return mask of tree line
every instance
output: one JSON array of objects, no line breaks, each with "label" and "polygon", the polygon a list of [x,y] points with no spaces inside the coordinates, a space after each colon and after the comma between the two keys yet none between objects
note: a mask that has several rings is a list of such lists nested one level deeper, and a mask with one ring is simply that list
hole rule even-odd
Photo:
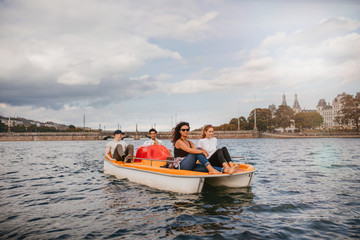
[{"label": "tree line", "polygon": [[[28,126],[22,125],[16,125],[11,127],[11,132],[80,132],[84,130],[81,128],[77,128],[73,125],[69,125],[69,126],[67,129],[63,130],[56,129],[55,127],[43,126],[32,125]],[[0,123],[0,132],[7,132],[8,130],[8,126],[5,124],[1,122]]]},{"label": "tree line", "polygon": [[[256,126],[259,131],[268,131],[272,132],[277,128],[283,128],[284,130],[291,125],[293,120],[295,123],[295,128],[299,131],[303,129],[314,129],[320,127],[323,122],[323,119],[319,113],[314,111],[306,112],[294,113],[293,109],[285,105],[280,105],[279,107],[273,115],[269,109],[265,108],[256,108]],[[343,125],[354,125],[359,132],[360,110],[360,93],[355,96],[347,94],[341,99],[342,107],[339,111],[339,116],[334,120]],[[240,130],[253,130],[254,126],[254,118],[255,112],[254,110],[250,112],[248,119],[243,116],[236,118],[232,118],[229,123],[214,127],[214,130],[238,130],[238,123],[240,126]],[[31,125],[27,127],[23,125],[18,125],[11,127],[11,132],[79,132],[84,130],[81,128],[77,128],[73,125],[69,125],[68,129],[64,130],[59,130],[54,127]],[[9,127],[0,121],[0,132],[7,132]]]},{"label": "tree line", "polygon": [[[285,105],[280,105],[273,115],[270,110],[266,108],[256,108],[256,126],[259,131],[267,131],[272,132],[277,128],[281,128],[284,130],[293,123],[295,123],[295,127],[299,132],[303,129],[314,129],[320,127],[324,121],[322,117],[317,111],[300,112],[296,114],[294,113],[293,109]],[[360,96],[359,94],[355,96],[347,95],[341,99],[342,107],[339,112],[339,116],[334,120],[342,125],[354,125],[359,132],[360,108]],[[254,115],[255,110],[252,110],[247,119],[243,116],[236,118],[232,118],[229,123],[214,127],[214,130],[237,130],[240,124],[240,130],[254,130]]]},{"label": "tree line", "polygon": [[[266,131],[273,132],[277,128],[283,128],[284,130],[291,125],[293,120],[295,122],[295,126],[297,129],[314,128],[321,127],[319,126],[323,123],[323,119],[318,112],[301,112],[297,114],[294,113],[293,109],[288,106],[281,105],[276,111],[273,115],[269,109],[265,108],[256,108],[256,126],[259,131]],[[247,119],[243,116],[236,118],[232,118],[228,124],[224,124],[214,128],[216,130],[237,130],[240,124],[240,130],[253,130],[255,121],[255,110],[252,110],[249,115]]]}]

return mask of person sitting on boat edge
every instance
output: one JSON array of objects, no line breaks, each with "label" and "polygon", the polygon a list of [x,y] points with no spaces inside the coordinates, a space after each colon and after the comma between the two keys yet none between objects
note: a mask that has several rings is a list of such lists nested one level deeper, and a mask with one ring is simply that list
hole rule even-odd
[{"label": "person sitting on boat edge", "polygon": [[[156,138],[157,137],[157,133],[156,129],[152,128],[149,131],[149,135],[150,139],[144,142],[142,146],[159,145],[164,145],[162,141]],[[167,149],[169,154],[169,158],[167,159],[172,159],[172,156],[171,149]]]},{"label": "person sitting on boat edge", "polygon": [[164,145],[162,141],[156,138],[157,137],[157,133],[156,129],[152,128],[149,131],[149,135],[150,139],[145,141],[143,144],[143,146],[156,145]]},{"label": "person sitting on boat edge", "polygon": [[[218,174],[223,172],[228,173],[226,169],[218,167],[214,167],[210,164],[205,156],[209,154],[204,149],[200,149],[196,148],[192,142],[187,139],[190,129],[189,123],[185,122],[180,122],[175,127],[172,132],[172,141],[174,145],[174,155],[175,157],[174,162],[169,164],[169,168],[177,168],[180,164],[180,169],[184,170],[188,170],[204,172],[209,172],[209,174]],[[196,164],[197,160],[199,160],[201,164]]]},{"label": "person sitting on boat edge", "polygon": [[[106,144],[105,155],[108,159],[112,160],[121,161],[127,162],[131,160],[134,154],[134,146],[131,144],[127,144],[126,141],[122,140],[123,136],[124,133],[120,130],[116,130],[115,132],[114,130],[114,140]],[[111,157],[110,155],[109,153],[111,153]]]},{"label": "person sitting on boat edge", "polygon": [[213,136],[214,134],[214,129],[212,125],[206,125],[203,129],[202,136],[201,134],[201,139],[199,139],[197,146],[200,148],[204,149],[210,154],[206,157],[212,166],[228,168],[229,173],[231,173],[235,172],[239,169],[239,165],[238,164],[234,164],[230,156],[228,149],[225,147],[223,147],[219,149],[218,146],[217,138]]}]

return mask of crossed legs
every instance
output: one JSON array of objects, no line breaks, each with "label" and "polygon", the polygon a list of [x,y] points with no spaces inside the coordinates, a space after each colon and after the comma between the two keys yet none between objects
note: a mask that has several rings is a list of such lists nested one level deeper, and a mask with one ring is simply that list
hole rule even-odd
[{"label": "crossed legs", "polygon": [[130,144],[126,147],[125,152],[122,145],[120,144],[118,144],[115,149],[113,158],[114,158],[118,161],[122,161],[126,158],[125,157],[129,155],[134,156],[134,146],[131,144]]},{"label": "crossed legs", "polygon": [[233,162],[228,151],[226,147],[222,147],[224,148],[218,149],[212,154],[208,160],[211,164],[212,165],[217,167],[221,167],[225,168],[226,171],[231,174],[239,169],[239,165],[237,165],[233,164]]}]

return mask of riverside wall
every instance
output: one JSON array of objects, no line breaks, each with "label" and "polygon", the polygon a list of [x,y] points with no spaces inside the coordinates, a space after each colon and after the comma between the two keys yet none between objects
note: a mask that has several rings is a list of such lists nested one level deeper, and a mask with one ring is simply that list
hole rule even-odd
[{"label": "riverside wall", "polygon": [[102,139],[97,132],[38,132],[34,133],[0,133],[0,141],[79,141],[94,140],[98,140]]},{"label": "riverside wall", "polygon": [[360,134],[359,132],[347,133],[318,133],[306,134],[286,133],[268,133],[264,132],[262,133],[261,134],[261,138],[360,138]]},{"label": "riverside wall", "polygon": [[[102,140],[113,137],[113,132],[37,132],[31,133],[25,132],[23,133],[0,133],[0,141],[81,141]],[[253,134],[252,131],[216,131],[214,135],[219,139],[226,138],[253,138]],[[136,140],[147,137],[147,132],[126,132],[124,137],[128,137],[133,138]],[[158,132],[158,139],[171,139],[171,132]],[[201,135],[200,131],[189,132],[189,139],[199,139]]]},{"label": "riverside wall", "polygon": [[[13,141],[84,141],[105,140],[113,137],[113,133],[109,131],[110,132],[43,132],[27,133],[0,133],[0,142]],[[329,133],[307,134],[306,135],[294,134],[269,133],[254,131],[215,131],[214,136],[219,139],[255,138],[360,138],[360,133]],[[126,132],[125,138],[126,137],[134,138],[136,140],[147,137],[147,132]],[[171,132],[158,132],[158,139],[171,139]],[[199,139],[201,135],[201,131],[194,131],[189,133],[189,139]]]},{"label": "riverside wall", "polygon": [[[228,139],[235,138],[233,139],[240,138],[253,138],[253,131],[215,131],[213,136],[219,139]],[[188,138],[191,139],[200,139],[201,137],[202,132],[200,131],[193,131],[189,133]],[[170,139],[173,137],[172,136],[171,132],[159,132],[157,136],[160,139]]]}]

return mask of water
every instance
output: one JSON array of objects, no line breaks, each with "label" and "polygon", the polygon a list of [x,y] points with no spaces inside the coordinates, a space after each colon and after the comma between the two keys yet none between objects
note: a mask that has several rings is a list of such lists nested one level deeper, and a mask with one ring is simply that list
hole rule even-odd
[{"label": "water", "polygon": [[[0,142],[0,239],[267,239],[359,239],[360,233],[360,139],[228,139],[219,141],[220,145],[226,145],[233,156],[247,156],[249,161],[257,170],[253,180],[252,187],[239,189],[205,186],[202,193],[189,195],[161,191],[127,181],[104,175],[102,158],[106,141],[76,142]],[[141,141],[129,141],[138,147]],[[170,141],[165,140],[167,147],[171,146]]]}]

